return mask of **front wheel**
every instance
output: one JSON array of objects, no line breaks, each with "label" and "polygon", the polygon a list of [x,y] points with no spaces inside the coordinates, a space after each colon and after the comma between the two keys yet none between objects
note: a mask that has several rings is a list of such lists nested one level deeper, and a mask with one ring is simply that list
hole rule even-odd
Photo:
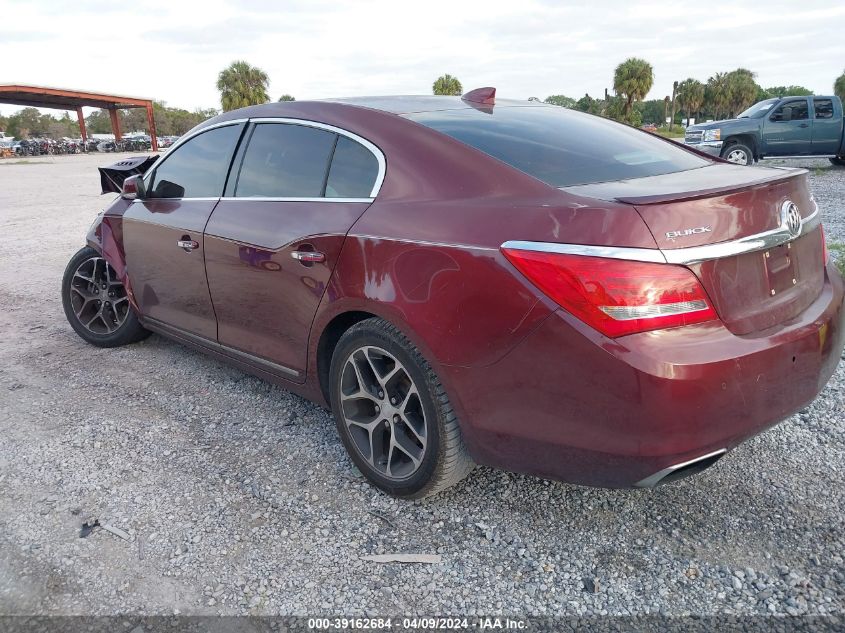
[{"label": "front wheel", "polygon": [[833,157],[829,159],[831,163],[835,166],[841,167],[845,167],[845,155],[843,156]]},{"label": "front wheel", "polygon": [[474,465],[463,443],[459,426],[448,397],[435,373],[416,347],[395,327],[383,320],[372,318],[356,324],[342,336],[333,354],[330,372],[331,403],[339,434],[347,451],[355,464],[370,482],[387,493],[404,498],[423,498],[459,482],[471,471]]},{"label": "front wheel", "polygon": [[139,341],[149,336],[150,332],[143,328],[131,307],[125,288],[108,262],[94,248],[86,247],[78,251],[68,263],[62,281],[62,303],[67,320],[79,336],[87,342],[100,347],[115,347]]},{"label": "front wheel", "polygon": [[751,165],[754,160],[753,154],[750,148],[740,143],[735,143],[728,146],[721,152],[721,157],[731,163],[742,165]]}]

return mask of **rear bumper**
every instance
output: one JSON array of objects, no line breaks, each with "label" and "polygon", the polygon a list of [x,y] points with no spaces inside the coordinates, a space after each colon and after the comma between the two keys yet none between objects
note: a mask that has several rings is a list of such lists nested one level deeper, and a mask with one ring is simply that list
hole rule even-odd
[{"label": "rear bumper", "polygon": [[619,487],[642,485],[660,471],[734,446],[800,410],[816,397],[833,373],[842,353],[845,315],[842,278],[830,266],[821,295],[801,315],[766,332],[737,337],[718,322],[638,334],[614,340],[603,337],[559,309],[496,365],[478,368],[445,367],[448,381],[464,416],[463,433],[471,452],[478,463],[585,485]]}]

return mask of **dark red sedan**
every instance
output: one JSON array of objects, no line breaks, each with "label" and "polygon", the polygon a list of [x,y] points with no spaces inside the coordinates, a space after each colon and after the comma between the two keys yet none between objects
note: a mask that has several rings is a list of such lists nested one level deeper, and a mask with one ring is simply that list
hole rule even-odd
[{"label": "dark red sedan", "polygon": [[63,277],[63,302],[70,324],[87,342],[106,347],[136,342],[154,330],[332,408],[341,439],[357,467],[378,487],[399,497],[424,497],[462,479],[475,462],[591,486],[648,487],[700,471],[742,441],[787,417],[814,399],[833,372],[843,350],[843,280],[828,261],[820,220],[804,171],[733,166],[647,133],[590,115],[535,102],[496,100],[492,88],[457,97],[391,97],[266,104],[225,113],[186,133],[144,176],[127,179],[122,195],[97,220]]}]

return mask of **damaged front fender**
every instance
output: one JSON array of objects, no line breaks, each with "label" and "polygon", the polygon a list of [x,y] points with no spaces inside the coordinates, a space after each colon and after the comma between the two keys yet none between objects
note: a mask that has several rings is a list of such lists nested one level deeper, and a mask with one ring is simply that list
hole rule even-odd
[{"label": "damaged front fender", "polygon": [[114,270],[118,278],[126,290],[130,305],[139,314],[139,307],[135,297],[127,271],[123,241],[123,213],[131,202],[118,198],[110,208],[100,213],[90,227],[85,240],[89,246],[99,252]]}]

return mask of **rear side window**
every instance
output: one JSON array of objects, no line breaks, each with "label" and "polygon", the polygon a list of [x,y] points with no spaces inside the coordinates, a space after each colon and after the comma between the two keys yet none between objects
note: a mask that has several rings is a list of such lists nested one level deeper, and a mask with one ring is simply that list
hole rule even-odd
[{"label": "rear side window", "polygon": [[336,134],[321,129],[292,124],[265,123],[256,125],[245,153],[234,193],[239,197],[321,197],[331,154],[335,143]]},{"label": "rear side window", "polygon": [[243,126],[231,125],[203,132],[187,141],[168,154],[160,166],[156,168],[153,178],[150,197],[157,198],[181,198],[218,197],[222,195],[226,177],[233,152]]},{"label": "rear side window", "polygon": [[828,119],[833,118],[834,112],[833,103],[831,99],[815,99],[814,103],[815,119]]},{"label": "rear side window", "polygon": [[325,197],[354,198],[370,198],[379,170],[378,161],[371,151],[357,142],[339,135],[332,161],[325,190]]},{"label": "rear side window", "polygon": [[788,101],[784,103],[775,110],[769,119],[778,122],[783,121],[806,120],[809,118],[807,99]]},{"label": "rear side window", "polygon": [[561,187],[615,180],[645,177],[688,170],[710,165],[710,161],[652,135],[600,117],[552,106],[500,107],[485,111],[471,108],[409,114],[408,118],[436,130],[483,152],[552,186]]}]

